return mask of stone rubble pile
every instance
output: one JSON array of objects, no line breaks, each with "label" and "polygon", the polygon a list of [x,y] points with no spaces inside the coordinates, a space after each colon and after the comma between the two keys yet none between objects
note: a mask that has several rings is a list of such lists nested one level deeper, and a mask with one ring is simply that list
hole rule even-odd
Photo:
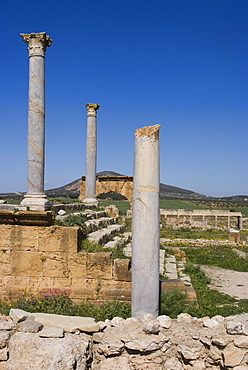
[{"label": "stone rubble pile", "polygon": [[167,316],[160,316],[154,321],[151,315],[146,315],[140,320],[133,318],[124,319],[119,317],[96,323],[94,319],[44,314],[31,314],[25,311],[11,309],[10,316],[0,316],[0,370],[11,370],[19,369],[50,370],[110,370],[202,370],[243,370],[248,369],[248,314],[226,317],[216,316],[212,318],[206,317],[198,319],[186,314],[179,315],[177,319],[171,319]]}]

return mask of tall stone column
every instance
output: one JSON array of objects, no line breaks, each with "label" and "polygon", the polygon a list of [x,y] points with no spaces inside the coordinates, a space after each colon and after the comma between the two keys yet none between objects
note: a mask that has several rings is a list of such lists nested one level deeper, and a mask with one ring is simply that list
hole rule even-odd
[{"label": "tall stone column", "polygon": [[37,210],[42,211],[48,209],[50,205],[44,192],[44,154],[45,132],[45,74],[44,61],[46,48],[50,46],[52,42],[51,38],[44,32],[39,33],[21,34],[23,41],[28,45],[29,61],[29,89],[28,112],[28,163],[27,186],[27,192],[21,204],[21,205],[29,208],[32,210]]},{"label": "tall stone column", "polygon": [[159,248],[160,232],[159,221],[160,217],[159,208],[159,193],[160,175],[159,152],[159,133],[160,125],[154,125],[141,128],[135,131],[134,173],[133,182],[133,207],[132,230],[132,317],[140,318],[147,314],[152,314],[155,319],[158,316],[159,306]]},{"label": "tall stone column", "polygon": [[97,133],[96,122],[97,111],[101,106],[97,104],[86,104],[87,114],[87,123],[86,146],[86,175],[85,196],[83,202],[87,204],[94,205],[98,205],[96,194],[96,164],[97,142],[97,138],[96,131]]}]

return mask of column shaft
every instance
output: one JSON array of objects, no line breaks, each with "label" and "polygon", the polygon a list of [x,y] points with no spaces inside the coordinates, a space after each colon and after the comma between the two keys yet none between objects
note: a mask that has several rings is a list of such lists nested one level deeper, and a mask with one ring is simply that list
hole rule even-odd
[{"label": "column shaft", "polygon": [[97,110],[101,107],[97,104],[86,104],[87,114],[87,122],[86,145],[86,176],[85,193],[85,197],[84,202],[94,205],[98,204],[96,196],[96,169],[97,147],[97,131],[96,120]]},{"label": "column shaft", "polygon": [[139,318],[146,314],[152,314],[155,319],[158,316],[159,304],[159,235],[160,231],[159,226],[159,184],[160,180],[159,159],[159,142],[158,138],[160,125],[144,127],[135,131],[134,175],[133,180],[133,208],[132,231],[132,316]]},{"label": "column shaft", "polygon": [[96,118],[92,116],[88,117],[87,127],[86,156],[86,195],[89,196],[96,196],[96,155],[97,151],[96,132]]},{"label": "column shaft", "polygon": [[27,192],[22,202],[22,206],[28,207],[32,210],[36,210],[43,211],[49,208],[50,204],[47,200],[44,191],[44,154],[45,132],[45,77],[44,60],[46,48],[50,46],[52,42],[49,35],[48,37],[44,31],[40,33],[20,34],[24,42],[28,45],[29,59],[29,88],[28,111],[28,149]]},{"label": "column shaft", "polygon": [[28,113],[28,170],[27,193],[30,194],[44,194],[44,154],[45,132],[45,123],[44,78],[44,56],[31,56],[29,59],[29,90]]}]

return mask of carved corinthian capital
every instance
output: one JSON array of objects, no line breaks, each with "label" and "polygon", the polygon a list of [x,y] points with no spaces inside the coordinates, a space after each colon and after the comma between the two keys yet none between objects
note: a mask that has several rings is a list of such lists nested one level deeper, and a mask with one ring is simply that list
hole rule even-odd
[{"label": "carved corinthian capital", "polygon": [[23,40],[28,46],[29,57],[34,56],[42,56],[44,57],[47,46],[48,47],[51,45],[52,41],[50,38],[50,36],[46,35],[46,32],[42,32],[40,33],[20,34]]},{"label": "carved corinthian capital", "polygon": [[100,105],[96,104],[86,104],[87,114],[89,116],[95,116],[97,115],[97,111],[100,107]]}]

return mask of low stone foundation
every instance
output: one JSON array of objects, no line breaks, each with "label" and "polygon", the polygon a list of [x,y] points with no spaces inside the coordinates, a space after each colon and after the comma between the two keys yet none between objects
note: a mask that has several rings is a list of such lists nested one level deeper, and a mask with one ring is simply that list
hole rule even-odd
[{"label": "low stone foundation", "polygon": [[[0,224],[0,294],[2,299],[13,299],[25,293],[40,295],[50,294],[54,295],[67,294],[73,301],[77,303],[87,299],[100,301],[111,300],[131,301],[131,263],[129,259],[119,259],[113,260],[110,252],[87,253],[80,251],[82,235],[79,227],[48,226],[32,226],[5,224]],[[180,281],[180,287],[170,284],[169,280],[160,284],[163,291],[178,288],[186,292],[189,300],[195,300],[196,296],[193,288],[187,287]],[[36,222],[33,211],[29,222]],[[6,211],[9,216],[11,211]]]},{"label": "low stone foundation", "polygon": [[40,226],[2,225],[0,227],[0,292],[1,298],[13,298],[26,292],[33,294],[60,294],[65,293],[75,301],[81,301],[85,299],[96,299],[101,300],[118,299],[129,302],[131,298],[131,273],[129,260],[111,260],[111,252],[85,253],[79,251],[82,239],[79,227],[72,227],[50,226],[46,227]]},{"label": "low stone foundation", "polygon": [[244,314],[225,318],[218,316],[211,318],[196,319],[186,314],[182,314],[172,320],[166,316],[160,316],[154,321],[150,315],[143,316],[143,320],[115,318],[97,323],[98,329],[94,329],[94,334],[81,330],[59,330],[54,327],[44,327],[31,317],[21,322],[14,322],[10,317],[0,316],[0,370],[7,370],[31,369],[36,370],[110,370],[208,370],[244,370],[248,368],[248,314]]}]

